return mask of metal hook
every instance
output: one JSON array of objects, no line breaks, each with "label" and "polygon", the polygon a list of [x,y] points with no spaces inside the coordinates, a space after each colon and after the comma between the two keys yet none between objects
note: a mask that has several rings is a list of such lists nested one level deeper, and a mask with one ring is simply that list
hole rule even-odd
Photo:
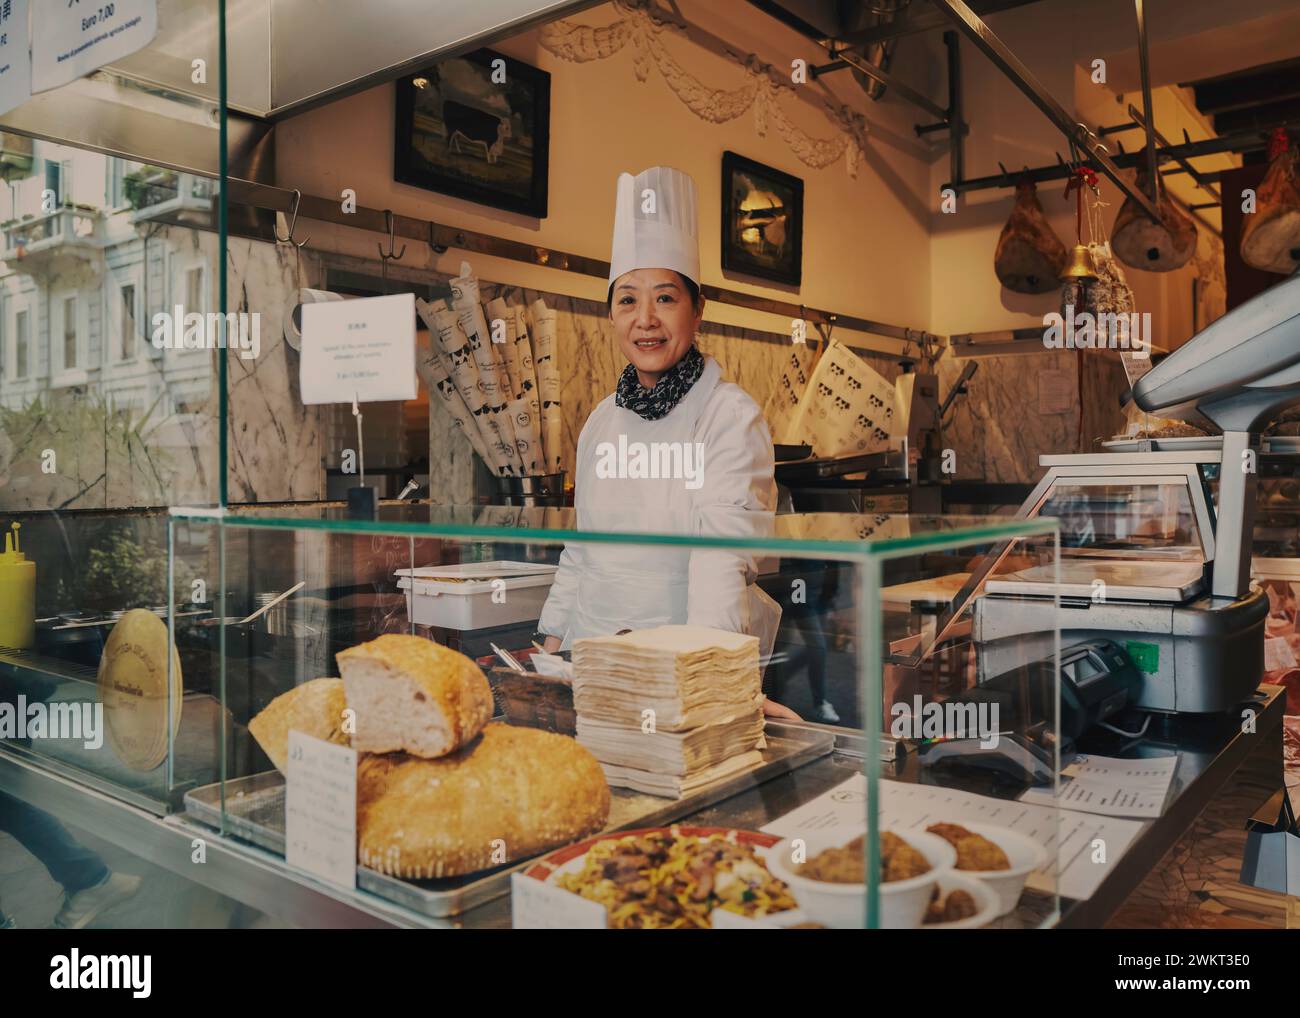
[{"label": "metal hook", "polygon": [[433,221],[429,221],[428,226],[428,245],[436,255],[440,255],[448,251],[448,245],[438,245],[435,243],[436,225]]},{"label": "metal hook", "polygon": [[1002,173],[1002,177],[1004,182],[1004,186],[1010,187],[1014,186],[1012,179],[1004,164],[999,160],[998,165]]},{"label": "metal hook", "polygon": [[300,249],[309,241],[309,237],[304,238],[301,242],[294,241],[293,236],[296,226],[302,194],[299,189],[293,189],[294,201],[292,206],[290,222],[287,236],[281,237],[277,227],[274,231],[276,241],[283,244],[291,244]]},{"label": "metal hook", "polygon": [[825,322],[816,322],[815,326],[820,336],[824,346],[829,346],[831,340],[836,319],[836,315],[832,313],[828,313]]},{"label": "metal hook", "polygon": [[393,212],[387,208],[384,212],[385,220],[385,228],[388,235],[388,252],[385,253],[382,244],[377,245],[381,259],[385,260],[400,260],[404,255],[406,248],[404,243],[400,252],[394,253],[395,241],[395,226]]}]

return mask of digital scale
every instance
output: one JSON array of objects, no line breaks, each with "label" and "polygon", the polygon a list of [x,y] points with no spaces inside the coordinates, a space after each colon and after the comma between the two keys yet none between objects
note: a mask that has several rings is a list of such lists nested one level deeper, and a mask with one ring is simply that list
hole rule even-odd
[{"label": "digital scale", "polygon": [[1226,314],[1136,381],[1128,396],[1140,409],[1174,420],[1210,422],[1222,430],[1222,437],[1200,438],[1176,448],[1041,457],[1047,472],[1019,510],[1018,517],[1053,516],[1060,524],[1060,563],[997,572],[1012,548],[1008,544],[989,557],[967,585],[972,594],[982,580],[984,595],[975,601],[973,637],[980,646],[980,678],[1001,674],[1029,658],[1048,658],[1059,598],[1062,649],[1085,640],[1109,640],[1123,648],[1144,677],[1134,705],[1143,709],[1173,713],[1209,713],[1233,710],[1255,690],[1263,675],[1267,595],[1249,584],[1262,430],[1286,408],[1300,402],[1300,275],[1295,275]]}]

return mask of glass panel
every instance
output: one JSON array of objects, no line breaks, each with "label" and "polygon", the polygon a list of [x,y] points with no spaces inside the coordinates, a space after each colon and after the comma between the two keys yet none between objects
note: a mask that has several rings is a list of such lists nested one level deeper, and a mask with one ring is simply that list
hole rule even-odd
[{"label": "glass panel", "polygon": [[[812,516],[777,520],[778,537],[655,536],[572,530],[565,510],[402,506],[387,524],[333,519],[321,506],[302,513],[309,526],[259,513],[172,516],[176,644],[184,647],[186,709],[203,690],[220,701],[225,756],[219,780],[185,790],[187,814],[231,837],[285,855],[289,730],[363,749],[358,777],[358,893],[428,924],[456,915],[469,926],[536,923],[503,896],[518,866],[590,836],[606,836],[598,853],[572,857],[560,886],[603,905],[613,925],[774,921],[796,904],[813,920],[832,925],[914,926],[935,887],[956,915],[966,887],[934,823],[963,824],[1021,866],[1000,919],[991,895],[969,892],[998,926],[1047,925],[1058,912],[1057,881],[1046,860],[1054,844],[1058,737],[1054,631],[1040,633],[1048,649],[981,646],[968,611],[937,640],[934,622],[963,575],[1018,534],[1050,535],[1050,521],[873,519],[881,541],[799,540],[818,529]],[[430,676],[469,657],[487,677],[493,726],[447,757],[400,754],[386,712],[362,671],[339,671],[346,652],[383,635],[416,638],[403,652],[420,656],[439,644]],[[655,625],[687,621],[679,596],[640,577],[601,598],[599,586],[635,559],[662,567],[678,556],[744,557],[754,565],[755,585],[777,610],[749,636],[706,627],[673,646]],[[500,739],[512,739],[510,788],[545,787],[544,802],[577,799],[566,826],[541,829],[516,805],[508,833],[492,825],[499,782],[461,798],[456,774]],[[679,901],[675,884],[653,905],[632,885],[650,877],[644,856],[697,860],[715,832],[725,832],[707,886]],[[558,656],[574,677],[567,683],[538,675],[537,628],[616,627],[596,609],[616,603],[637,649],[622,659],[624,640],[581,638]],[[801,868],[857,837],[859,883],[846,911],[827,908],[822,886]],[[893,861],[895,836],[922,853],[933,876],[900,912],[901,862]],[[421,732],[423,694],[413,685],[399,707],[407,733]],[[802,718],[760,717],[758,691]],[[544,744],[558,756],[541,768],[537,729],[567,737]],[[207,583],[208,602],[181,603],[198,580]],[[1044,802],[1005,807],[1031,788],[1048,794]],[[596,878],[607,864],[627,873],[611,887]],[[579,560],[584,601],[564,575]],[[494,647],[523,663],[523,674],[507,667]],[[195,653],[194,632],[218,633]],[[514,881],[550,873],[527,865]],[[845,536],[868,519],[844,517]],[[735,640],[753,657],[727,657]]]},{"label": "glass panel", "polygon": [[[142,342],[143,329],[191,310],[193,272],[217,269],[224,240],[217,229],[218,182],[167,165],[221,166],[223,110],[217,100],[170,91],[149,75],[147,84],[100,71],[42,94],[8,114],[0,145],[0,291],[0,531],[18,538],[18,554],[0,554],[0,710],[23,705],[64,728],[36,728],[4,740],[5,749],[154,812],[172,810],[185,788],[217,779],[220,761],[219,697],[194,682],[211,682],[213,674],[193,665],[214,637],[185,620],[170,657],[166,604],[196,600],[189,586],[218,552],[181,543],[182,554],[169,558],[166,506],[214,504],[221,490],[218,361],[213,350]],[[223,5],[209,0],[162,0],[156,41],[131,59],[138,68],[191,68],[195,52],[206,58],[206,87],[218,95],[223,69],[216,55]],[[113,671],[141,647],[140,669]],[[220,296],[192,309],[220,310]],[[126,148],[131,158],[105,155]]]},{"label": "glass panel", "polygon": [[1101,554],[1109,558],[1123,557],[1145,559],[1156,558],[1204,562],[1202,541],[1186,482],[1181,479],[1152,483],[1098,484],[1057,483],[1038,515],[1058,519],[1061,526],[1061,541],[1066,557]]}]

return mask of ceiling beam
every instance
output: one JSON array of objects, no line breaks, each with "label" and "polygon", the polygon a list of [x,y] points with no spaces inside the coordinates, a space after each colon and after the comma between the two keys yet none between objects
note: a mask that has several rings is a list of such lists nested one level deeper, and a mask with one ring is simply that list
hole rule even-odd
[{"label": "ceiling beam", "polygon": [[[863,47],[908,35],[943,27],[948,24],[947,15],[933,8],[928,8],[914,0],[907,13],[888,23],[844,34],[837,40],[841,45]],[[981,17],[1039,2],[1040,0],[973,0],[970,6]]]},{"label": "ceiling beam", "polygon": [[1192,88],[1196,104],[1201,112],[1207,115],[1231,112],[1268,102],[1300,97],[1300,57],[1241,70],[1225,75],[1183,83],[1181,87]]},{"label": "ceiling beam", "polygon": [[1295,123],[1300,117],[1300,97],[1278,101],[1267,101],[1251,107],[1214,115],[1213,120],[1217,134],[1226,134],[1247,130],[1266,130],[1285,123]]}]

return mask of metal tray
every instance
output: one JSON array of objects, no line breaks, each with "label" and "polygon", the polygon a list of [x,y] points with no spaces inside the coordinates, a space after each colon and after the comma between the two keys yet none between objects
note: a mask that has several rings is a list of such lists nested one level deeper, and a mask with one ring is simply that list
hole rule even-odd
[{"label": "metal tray", "polygon": [[[611,810],[605,831],[660,826],[681,820],[727,798],[782,775],[832,752],[836,738],[832,731],[768,722],[766,729],[768,745],[759,764],[745,772],[726,778],[679,800],[671,800],[620,788],[611,789]],[[417,881],[388,876],[362,866],[357,867],[357,888],[417,912],[435,918],[450,918],[509,892],[511,873],[532,860],[522,858],[502,867],[448,879]],[[241,838],[269,851],[284,854],[284,779],[277,771],[226,781],[226,834]],[[219,830],[222,826],[220,782],[188,791],[183,798],[188,817]]]}]

